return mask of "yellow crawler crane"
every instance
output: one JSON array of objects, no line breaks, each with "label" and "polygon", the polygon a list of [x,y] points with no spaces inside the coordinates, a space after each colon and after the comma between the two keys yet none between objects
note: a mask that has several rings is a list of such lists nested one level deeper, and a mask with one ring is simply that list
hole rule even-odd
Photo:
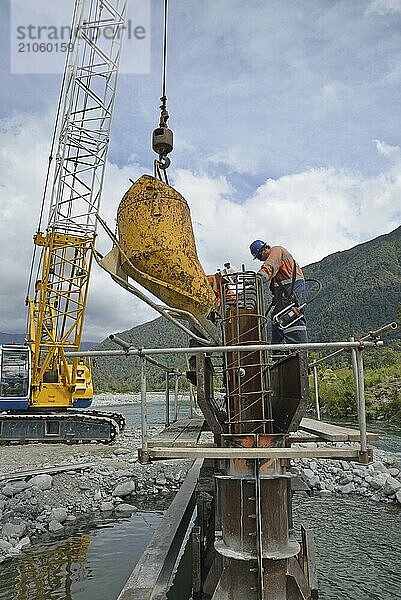
[{"label": "yellow crawler crane", "polygon": [[[0,410],[5,411],[0,414],[0,441],[29,440],[54,441],[111,441],[125,422],[121,415],[75,410],[90,407],[93,391],[90,363],[78,358],[68,359],[66,353],[80,348],[99,208],[108,149],[128,0],[75,0],[71,35],[52,144],[39,224],[34,239],[35,246],[29,285],[27,304],[29,309],[26,345],[0,346]],[[44,233],[41,222],[46,204],[50,210]],[[107,27],[107,36],[101,33]]]}]

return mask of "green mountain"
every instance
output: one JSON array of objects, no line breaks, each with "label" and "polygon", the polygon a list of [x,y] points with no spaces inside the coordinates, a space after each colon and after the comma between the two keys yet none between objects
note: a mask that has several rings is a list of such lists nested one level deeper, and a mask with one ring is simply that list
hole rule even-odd
[{"label": "green mountain", "polygon": [[[320,294],[307,308],[309,339],[313,341],[328,341],[347,340],[352,334],[357,338],[387,323],[397,320],[401,303],[401,226],[390,233],[379,237],[345,251],[335,253],[318,262],[308,265],[303,269],[306,278],[318,279],[322,286]],[[97,358],[94,370],[95,390],[139,391],[139,374],[138,361],[132,358],[118,357],[114,358]],[[176,347],[189,345],[185,334],[161,317],[118,334],[136,347]],[[148,389],[164,389],[164,373],[150,365],[147,370]],[[386,345],[401,346],[401,329],[385,335]],[[174,356],[164,356],[157,359],[171,366],[176,364]],[[96,347],[102,349],[117,349],[116,345],[106,340]],[[185,371],[185,362],[182,356],[180,365]]]},{"label": "green mountain", "polygon": [[[139,358],[120,356],[111,358],[99,357],[93,361],[93,371],[94,383],[96,392],[103,391],[139,391],[140,383]],[[185,333],[164,318],[160,317],[151,321],[117,334],[136,348],[155,348],[188,346],[188,339]],[[165,381],[164,371],[147,363],[146,373],[147,379],[147,388],[153,390],[164,389]],[[156,361],[167,366],[186,370],[186,361],[184,357],[177,357],[173,355],[153,356]],[[96,346],[96,350],[115,350],[119,348],[116,344],[107,339]]]},{"label": "green mountain", "polygon": [[[309,338],[314,341],[344,340],[353,334],[357,337],[390,322],[397,320],[401,303],[401,226],[388,234],[383,235],[345,251],[334,253],[304,268],[305,278],[311,277],[320,280],[323,288],[315,301],[307,308]],[[386,340],[401,339],[401,329],[394,333],[386,334]]]}]

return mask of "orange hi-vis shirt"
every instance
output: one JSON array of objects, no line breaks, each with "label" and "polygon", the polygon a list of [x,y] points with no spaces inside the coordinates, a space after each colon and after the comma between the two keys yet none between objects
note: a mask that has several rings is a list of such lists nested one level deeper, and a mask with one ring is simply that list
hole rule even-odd
[{"label": "orange hi-vis shirt", "polygon": [[220,272],[215,274],[211,274],[206,276],[209,283],[213,289],[215,296],[215,302],[216,300],[215,308],[216,308],[220,307],[221,301],[220,292],[221,280],[221,276]]},{"label": "orange hi-vis shirt", "polygon": [[[270,249],[268,257],[263,264],[259,272],[261,274],[269,280],[272,280],[273,278],[283,284],[292,283],[294,260],[292,256],[283,246],[274,246]],[[296,269],[296,280],[303,279],[304,277],[301,267],[295,261]]]},{"label": "orange hi-vis shirt", "polygon": [[236,296],[235,291],[231,290],[229,285],[227,285],[227,280],[222,276],[220,272],[218,272],[212,275],[206,275],[207,279],[214,291],[216,300],[216,304],[215,308],[218,309],[221,304],[221,290],[223,290],[224,295],[225,293],[226,300],[234,300]]}]

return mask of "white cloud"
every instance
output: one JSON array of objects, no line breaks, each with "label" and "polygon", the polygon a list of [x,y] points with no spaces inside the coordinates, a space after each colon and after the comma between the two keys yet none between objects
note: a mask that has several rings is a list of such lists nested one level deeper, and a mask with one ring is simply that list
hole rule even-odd
[{"label": "white cloud", "polygon": [[[329,168],[311,169],[266,181],[239,203],[233,186],[225,177],[179,169],[170,174],[173,184],[184,196],[190,206],[199,255],[206,272],[212,272],[228,260],[238,267],[242,264],[254,269],[257,264],[251,260],[248,247],[252,239],[266,239],[269,243],[285,245],[303,265],[316,261],[333,252],[348,248],[389,231],[400,225],[401,163],[399,148],[376,140],[377,152],[389,159],[386,167],[380,174],[370,177],[352,170]],[[51,118],[40,119],[29,115],[20,115],[1,123],[0,235],[3,245],[0,266],[1,289],[0,331],[19,332],[25,329],[25,297],[32,246],[32,235],[36,227],[47,160]],[[102,338],[111,332],[126,329],[156,316],[151,310],[114,284],[96,265],[92,274],[85,328],[85,339]],[[133,164],[122,168],[108,164],[102,203],[102,215],[113,230],[119,200],[130,185],[129,178],[135,179],[145,171],[141,165]],[[104,254],[112,245],[100,231],[98,247]]]},{"label": "white cloud", "polygon": [[401,0],[371,0],[368,5],[366,9],[367,14],[375,13],[382,16],[387,15],[401,14]]},{"label": "white cloud", "polygon": [[1,175],[0,194],[0,213],[2,249],[1,248],[0,275],[1,284],[0,293],[0,319],[2,331],[16,332],[25,331],[25,310],[24,303],[28,278],[33,234],[37,226],[45,171],[47,164],[47,157],[50,136],[50,132],[47,121],[40,121],[26,115],[26,120],[23,126],[21,119],[16,117],[1,121],[0,126],[1,147],[0,152]]},{"label": "white cloud", "polygon": [[224,165],[228,167],[230,172],[236,172],[240,174],[257,174],[260,168],[260,152],[251,152],[249,148],[246,148],[242,145],[234,145],[214,154],[208,158],[208,161],[213,164],[220,165]]},{"label": "white cloud", "polygon": [[248,246],[253,239],[266,239],[269,243],[283,245],[293,252],[299,261],[304,265],[321,259],[328,254],[351,247],[356,244],[390,231],[399,225],[401,220],[401,211],[398,200],[401,194],[401,163],[374,177],[366,177],[359,173],[331,168],[313,169],[274,180],[269,179],[241,204],[235,202],[235,192],[230,190],[224,178],[213,179],[205,175],[198,175],[185,171],[177,172],[174,183],[187,199],[191,208],[200,255],[208,271],[212,271],[228,260],[237,266],[244,263],[249,268],[256,268],[249,255]]},{"label": "white cloud", "polygon": [[393,146],[379,140],[373,140],[376,145],[377,150],[379,154],[385,157],[398,161],[401,159],[401,148],[398,146]]},{"label": "white cloud", "polygon": [[[33,246],[32,237],[37,228],[51,135],[51,117],[47,115],[40,119],[28,114],[21,114],[0,122],[0,138],[1,142],[0,159],[1,168],[0,201],[0,233],[2,242],[0,268],[0,331],[17,333],[25,331],[26,313],[24,302],[26,294]],[[85,339],[101,339],[113,331],[125,329],[154,317],[154,311],[141,304],[111,281],[109,277],[95,265],[92,274],[84,332]],[[135,179],[144,171],[139,165],[130,165],[121,169],[108,163],[102,205],[102,214],[113,231],[118,204],[125,192],[131,185],[129,178]],[[110,240],[99,230],[98,248],[104,254],[111,246]],[[45,209],[42,230],[46,225],[47,213]]]},{"label": "white cloud", "polygon": [[318,116],[324,115],[328,112],[343,110],[348,110],[356,105],[356,97],[355,90],[349,85],[337,80],[330,80],[323,84],[322,88],[314,95],[312,99]]}]

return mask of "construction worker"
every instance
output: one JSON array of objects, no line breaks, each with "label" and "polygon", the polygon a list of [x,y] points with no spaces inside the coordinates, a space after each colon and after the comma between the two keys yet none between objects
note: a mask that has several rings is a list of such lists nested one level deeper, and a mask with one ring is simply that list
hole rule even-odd
[{"label": "construction worker", "polygon": [[[263,262],[262,266],[258,272],[265,280],[270,282],[270,290],[273,296],[274,307],[272,314],[272,344],[287,343],[293,344],[302,343],[307,343],[306,319],[302,307],[294,318],[295,322],[282,329],[275,321],[274,317],[288,306],[295,302],[298,308],[306,302],[306,287],[302,270],[288,250],[281,246],[272,246],[261,240],[254,240],[250,246],[250,251],[253,257]],[[295,320],[300,313],[301,318]]]}]

